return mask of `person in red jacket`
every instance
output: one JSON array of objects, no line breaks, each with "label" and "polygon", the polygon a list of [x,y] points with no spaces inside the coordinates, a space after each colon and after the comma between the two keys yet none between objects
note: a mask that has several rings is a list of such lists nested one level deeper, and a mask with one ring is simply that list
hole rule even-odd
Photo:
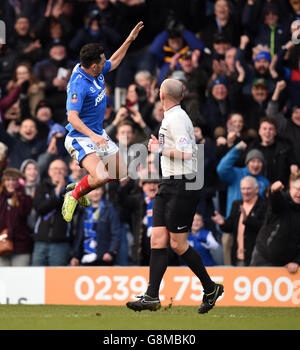
[{"label": "person in red jacket", "polygon": [[18,169],[12,168],[6,168],[3,173],[0,188],[0,233],[7,229],[8,239],[13,241],[14,249],[12,253],[6,256],[0,256],[0,266],[26,266],[30,265],[32,246],[32,240],[30,236],[30,231],[27,225],[27,217],[31,211],[32,203],[31,197],[27,196],[25,193],[24,188],[18,180],[22,178],[22,174]]}]

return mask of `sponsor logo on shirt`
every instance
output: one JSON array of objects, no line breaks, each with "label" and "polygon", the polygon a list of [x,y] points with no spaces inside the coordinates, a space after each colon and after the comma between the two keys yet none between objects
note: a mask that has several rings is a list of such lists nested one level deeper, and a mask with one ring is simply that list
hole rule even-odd
[{"label": "sponsor logo on shirt", "polygon": [[95,107],[102,101],[105,96],[105,89],[100,92],[95,100]]},{"label": "sponsor logo on shirt", "polygon": [[181,146],[186,145],[190,143],[188,137],[184,136],[180,136],[178,139],[178,144]]}]

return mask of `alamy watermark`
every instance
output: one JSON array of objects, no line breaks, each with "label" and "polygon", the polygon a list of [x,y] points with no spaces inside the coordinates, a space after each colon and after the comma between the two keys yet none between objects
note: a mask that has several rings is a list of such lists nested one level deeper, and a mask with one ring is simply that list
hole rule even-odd
[{"label": "alamy watermark", "polygon": [[2,20],[0,20],[0,44],[6,44],[6,25],[4,21]]},{"label": "alamy watermark", "polygon": [[291,25],[292,38],[292,42],[296,45],[300,43],[300,20],[295,20]]},{"label": "alamy watermark", "polygon": [[[146,145],[141,143],[136,143],[128,146],[126,137],[119,139],[119,158],[116,162],[108,161],[109,158],[105,158],[97,165],[97,175],[100,179],[105,177],[108,171],[110,178],[125,178],[128,176],[134,180],[147,180],[147,182],[162,180],[159,174],[160,162],[160,155],[153,153],[149,153]],[[177,173],[185,175],[177,175],[173,177],[176,179],[187,179],[186,185],[186,190],[200,190],[204,184],[204,144],[197,144],[193,156],[192,160],[188,161],[179,159],[170,159],[169,157],[165,157],[164,166],[170,169],[177,169]],[[100,149],[97,153],[98,153],[100,157],[107,154]],[[122,175],[117,176],[117,171],[119,170]],[[164,180],[169,177],[163,176]]]}]

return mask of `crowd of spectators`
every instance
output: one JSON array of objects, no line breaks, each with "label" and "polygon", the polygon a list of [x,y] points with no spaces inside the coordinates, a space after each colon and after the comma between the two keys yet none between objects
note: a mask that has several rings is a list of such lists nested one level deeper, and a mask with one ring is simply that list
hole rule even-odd
[{"label": "crowd of spectators", "polygon": [[[86,173],[69,155],[64,148],[66,117],[66,89],[73,68],[78,61],[80,48],[86,43],[97,42],[104,46],[107,60],[120,45],[137,22],[142,20],[145,26],[117,70],[106,75],[107,106],[104,123],[107,134],[120,146],[120,151],[129,166],[136,157],[132,149],[124,153],[123,142],[127,139],[127,146],[147,142],[151,134],[157,135],[164,114],[158,97],[160,84],[167,76],[181,80],[184,86],[182,105],[193,122],[196,142],[204,145],[204,185],[189,237],[189,243],[200,252],[206,265],[265,266],[286,266],[290,272],[296,272],[300,262],[300,40],[297,36],[300,28],[291,24],[300,19],[300,0],[39,0],[1,1],[0,16],[6,26],[6,42],[0,41],[0,233],[5,232],[14,243],[14,253],[0,257],[0,266],[145,265],[149,263],[153,199],[158,190],[158,180],[141,175],[160,171],[158,159],[150,154],[139,170],[140,178],[110,183],[90,193],[91,208],[78,208],[71,224],[66,223],[60,214],[67,184],[79,181]],[[181,259],[169,248],[169,265],[182,265]]]}]

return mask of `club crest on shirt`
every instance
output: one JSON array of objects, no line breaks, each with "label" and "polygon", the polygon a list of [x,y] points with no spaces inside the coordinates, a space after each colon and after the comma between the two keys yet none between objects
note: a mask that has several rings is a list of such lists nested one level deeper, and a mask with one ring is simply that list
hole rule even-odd
[{"label": "club crest on shirt", "polygon": [[98,76],[98,80],[102,83],[104,83],[104,76],[105,75],[101,74]]}]

